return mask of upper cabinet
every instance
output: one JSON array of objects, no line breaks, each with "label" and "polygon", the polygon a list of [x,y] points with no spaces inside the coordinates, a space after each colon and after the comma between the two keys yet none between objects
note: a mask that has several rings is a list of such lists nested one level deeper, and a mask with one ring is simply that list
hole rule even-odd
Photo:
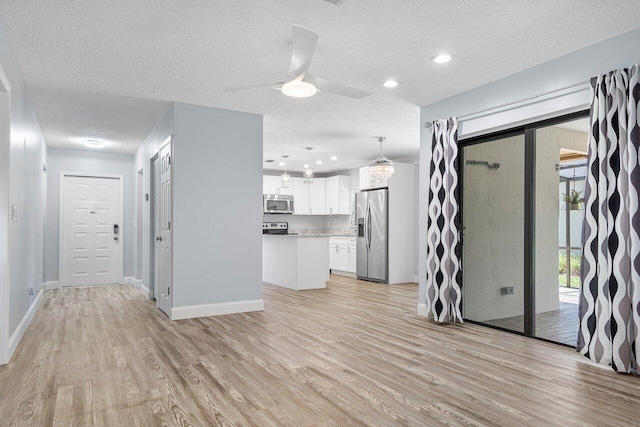
[{"label": "upper cabinet", "polygon": [[376,188],[381,188],[388,187],[389,183],[388,180],[375,180],[371,179],[369,172],[369,166],[365,166],[360,168],[360,191],[364,190]]},{"label": "upper cabinet", "polygon": [[325,182],[326,190],[326,202],[325,209],[327,214],[334,215],[338,214],[341,215],[350,215],[350,176],[334,176],[332,177],[326,178]]},{"label": "upper cabinet", "polygon": [[327,213],[326,208],[326,185],[325,187],[326,179],[324,178],[314,178],[312,183],[308,184],[310,192],[309,195],[309,214],[314,215],[324,215]]},{"label": "upper cabinet", "polygon": [[312,183],[305,183],[304,178],[296,177],[292,177],[290,188],[280,188],[280,176],[271,176],[263,175],[263,194],[285,194],[294,196],[294,214],[299,215],[348,215],[351,213],[350,200],[350,176],[337,176],[326,178],[314,178]]},{"label": "upper cabinet", "polygon": [[277,176],[263,175],[263,194],[272,194],[293,195],[293,181],[289,188],[281,188],[281,177]]},{"label": "upper cabinet", "polygon": [[273,176],[263,175],[263,194],[280,194],[280,176]]},{"label": "upper cabinet", "polygon": [[309,197],[310,193],[309,184],[304,183],[304,178],[293,177],[292,182],[294,201],[294,213],[297,215],[310,215],[310,208]]}]

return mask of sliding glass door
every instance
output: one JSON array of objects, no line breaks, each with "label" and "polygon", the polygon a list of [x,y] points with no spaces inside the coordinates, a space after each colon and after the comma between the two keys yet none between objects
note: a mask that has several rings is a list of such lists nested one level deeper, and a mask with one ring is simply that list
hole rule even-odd
[{"label": "sliding glass door", "polygon": [[588,132],[588,120],[583,113],[461,142],[460,170],[461,174],[462,267],[463,279],[463,315],[466,320],[575,347],[578,322],[579,268],[581,257],[580,248],[583,214],[582,205]]},{"label": "sliding glass door", "polygon": [[519,134],[482,141],[473,145],[465,146],[462,151],[462,173],[463,185],[462,210],[463,232],[463,306],[465,318],[517,332],[524,333],[524,247],[522,237],[524,233],[524,132]]}]

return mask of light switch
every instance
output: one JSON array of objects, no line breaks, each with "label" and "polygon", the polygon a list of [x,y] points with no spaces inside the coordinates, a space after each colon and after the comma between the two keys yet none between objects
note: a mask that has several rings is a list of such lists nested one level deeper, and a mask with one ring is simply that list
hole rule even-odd
[{"label": "light switch", "polygon": [[17,205],[12,205],[11,216],[12,221],[18,221],[18,209]]}]

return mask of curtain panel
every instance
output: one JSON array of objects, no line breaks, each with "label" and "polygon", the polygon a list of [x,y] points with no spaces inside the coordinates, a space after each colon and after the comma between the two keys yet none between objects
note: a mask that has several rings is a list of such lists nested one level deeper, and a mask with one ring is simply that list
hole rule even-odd
[{"label": "curtain panel", "polygon": [[591,79],[590,133],[588,147],[588,167],[585,194],[585,217],[582,236],[581,287],[577,351],[596,362],[609,365],[616,371],[637,374],[640,339],[640,219],[639,205],[640,189],[640,168],[639,161],[640,139],[640,89],[639,76],[640,66],[637,64],[631,68],[613,71]]},{"label": "curtain panel", "polygon": [[462,299],[461,288],[461,278],[459,216],[458,150],[457,135],[458,124],[456,117],[434,121],[429,128],[431,133],[431,149],[428,154],[429,174],[427,246],[426,293],[427,317],[437,322],[462,322],[461,303]]}]

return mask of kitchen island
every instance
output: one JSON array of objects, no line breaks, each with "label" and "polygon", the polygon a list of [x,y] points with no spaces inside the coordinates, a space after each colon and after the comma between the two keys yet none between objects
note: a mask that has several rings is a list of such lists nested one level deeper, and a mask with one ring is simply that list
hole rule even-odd
[{"label": "kitchen island", "polygon": [[321,234],[313,234],[305,235],[290,234],[286,235],[263,235],[263,254],[262,277],[263,282],[296,290],[317,289],[326,288],[326,283],[329,279],[329,235]]}]

